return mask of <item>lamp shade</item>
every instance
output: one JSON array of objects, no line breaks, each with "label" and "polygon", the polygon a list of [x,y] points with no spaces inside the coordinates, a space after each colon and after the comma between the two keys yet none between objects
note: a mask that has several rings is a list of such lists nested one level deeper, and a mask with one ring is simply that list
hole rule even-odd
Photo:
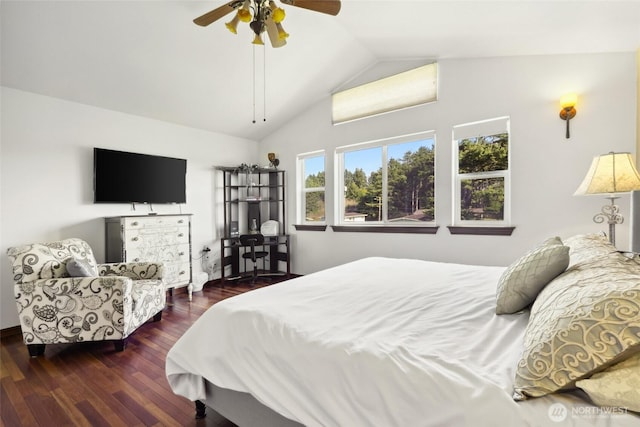
[{"label": "lamp shade", "polygon": [[628,192],[640,189],[640,174],[635,167],[633,158],[630,153],[617,153],[611,152],[606,154],[595,157],[586,176],[574,195],[601,194],[606,194]]}]

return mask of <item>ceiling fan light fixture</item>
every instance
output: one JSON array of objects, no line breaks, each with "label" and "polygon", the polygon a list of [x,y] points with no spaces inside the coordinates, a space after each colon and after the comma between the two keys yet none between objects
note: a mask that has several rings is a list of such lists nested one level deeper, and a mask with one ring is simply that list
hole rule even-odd
[{"label": "ceiling fan light fixture", "polygon": [[264,45],[264,43],[260,34],[258,33],[257,35],[256,33],[253,41],[252,44],[257,45]]},{"label": "ceiling fan light fixture", "polygon": [[240,20],[238,14],[239,16],[239,12],[238,12],[231,21],[227,22],[225,25],[228,30],[233,34],[237,34],[237,27]]},{"label": "ceiling fan light fixture", "polygon": [[[284,46],[289,35],[282,27],[281,22],[286,18],[286,12],[273,0],[232,0],[194,19],[193,22],[198,25],[204,27],[235,11],[235,16],[225,24],[227,29],[236,35],[239,21],[248,23],[255,36],[252,44],[263,44],[261,34],[266,31],[272,46],[276,48]],[[341,0],[279,0],[284,4],[335,16],[339,13],[341,6]]]},{"label": "ceiling fan light fixture", "polygon": [[284,40],[289,37],[289,33],[288,33],[285,31],[280,23],[276,23],[276,25],[278,32],[278,36],[280,40]]},{"label": "ceiling fan light fixture", "polygon": [[238,10],[237,15],[240,21],[247,23],[251,21],[252,17],[250,10],[243,5],[243,7],[242,8]]},{"label": "ceiling fan light fixture", "polygon": [[276,6],[274,10],[275,3],[271,2],[272,6],[271,7],[273,12],[272,13],[272,17],[275,23],[280,23],[285,19],[286,15],[284,9],[280,8]]},{"label": "ceiling fan light fixture", "polygon": [[264,30],[264,22],[262,22],[256,19],[249,24],[251,28],[256,35],[260,35]]}]

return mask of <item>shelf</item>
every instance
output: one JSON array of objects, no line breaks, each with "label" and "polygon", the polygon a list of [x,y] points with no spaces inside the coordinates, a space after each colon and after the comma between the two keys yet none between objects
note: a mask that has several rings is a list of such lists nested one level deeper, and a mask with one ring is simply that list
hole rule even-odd
[{"label": "shelf", "polygon": [[267,199],[263,198],[263,199],[256,200],[238,199],[228,200],[224,202],[227,203],[242,203],[240,202],[249,203],[272,202],[284,202],[284,200],[282,199]]},{"label": "shelf", "polygon": [[278,185],[258,184],[254,184],[253,186],[247,185],[227,185],[227,188],[234,189],[245,189],[249,187],[254,188],[282,188],[285,186],[283,185]]},{"label": "shelf", "polygon": [[[232,233],[245,234],[256,222],[259,228],[265,221],[278,221],[280,232],[285,233],[287,229],[285,200],[286,196],[286,179],[285,171],[271,168],[259,168],[249,172],[241,171],[236,167],[223,166],[214,168],[222,175],[222,180],[224,216],[224,226],[222,234],[228,236]],[[290,272],[289,239],[287,234],[281,234],[275,237],[266,236],[265,247],[269,253],[267,261],[261,264],[265,270],[272,273],[281,271],[284,262],[288,276]],[[236,245],[229,245],[231,237],[226,237],[221,240],[221,279],[224,283],[225,278],[235,277],[244,273],[244,263],[241,255],[246,248]],[[247,195],[251,197],[260,197],[255,199],[246,199]],[[269,242],[273,238],[276,242]]]}]

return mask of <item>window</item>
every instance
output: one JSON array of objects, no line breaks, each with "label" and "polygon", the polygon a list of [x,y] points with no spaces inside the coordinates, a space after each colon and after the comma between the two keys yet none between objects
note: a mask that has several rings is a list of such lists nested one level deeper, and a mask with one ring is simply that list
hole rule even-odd
[{"label": "window", "polygon": [[510,191],[509,156],[509,120],[506,116],[505,117],[456,126],[453,130],[454,150],[454,225],[487,226],[504,226],[510,224],[510,206],[509,199]]},{"label": "window", "polygon": [[338,207],[336,217],[336,223],[346,225],[381,224],[386,225],[433,225],[435,211],[435,172],[435,137],[432,131],[339,148],[336,151],[337,163],[336,174]]},{"label": "window", "polygon": [[432,102],[437,101],[437,63],[433,63],[336,93],[332,97],[332,124],[338,124]]},{"label": "window", "polygon": [[299,188],[298,219],[298,224],[316,224],[325,223],[325,153],[322,151],[298,155],[297,163],[298,165],[298,184]]}]

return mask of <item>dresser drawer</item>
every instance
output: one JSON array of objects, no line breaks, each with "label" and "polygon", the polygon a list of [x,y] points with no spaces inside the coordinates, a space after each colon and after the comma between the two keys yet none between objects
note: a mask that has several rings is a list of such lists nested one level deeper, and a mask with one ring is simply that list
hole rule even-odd
[{"label": "dresser drawer", "polygon": [[187,263],[165,263],[165,269],[164,278],[165,284],[171,287],[178,285],[190,283],[191,279],[190,263],[186,262]]},{"label": "dresser drawer", "polygon": [[188,219],[181,216],[150,216],[148,217],[130,217],[124,218],[124,228],[129,230],[140,229],[177,226],[184,226],[188,225]]},{"label": "dresser drawer", "polygon": [[134,248],[152,246],[162,246],[177,245],[189,243],[189,230],[188,226],[167,226],[169,227],[155,228],[125,229],[124,234],[125,244],[127,248]]},{"label": "dresser drawer", "polygon": [[189,243],[185,244],[164,246],[140,246],[128,249],[127,252],[127,260],[131,262],[146,262],[150,261],[154,262],[173,263],[180,263],[189,262]]}]

